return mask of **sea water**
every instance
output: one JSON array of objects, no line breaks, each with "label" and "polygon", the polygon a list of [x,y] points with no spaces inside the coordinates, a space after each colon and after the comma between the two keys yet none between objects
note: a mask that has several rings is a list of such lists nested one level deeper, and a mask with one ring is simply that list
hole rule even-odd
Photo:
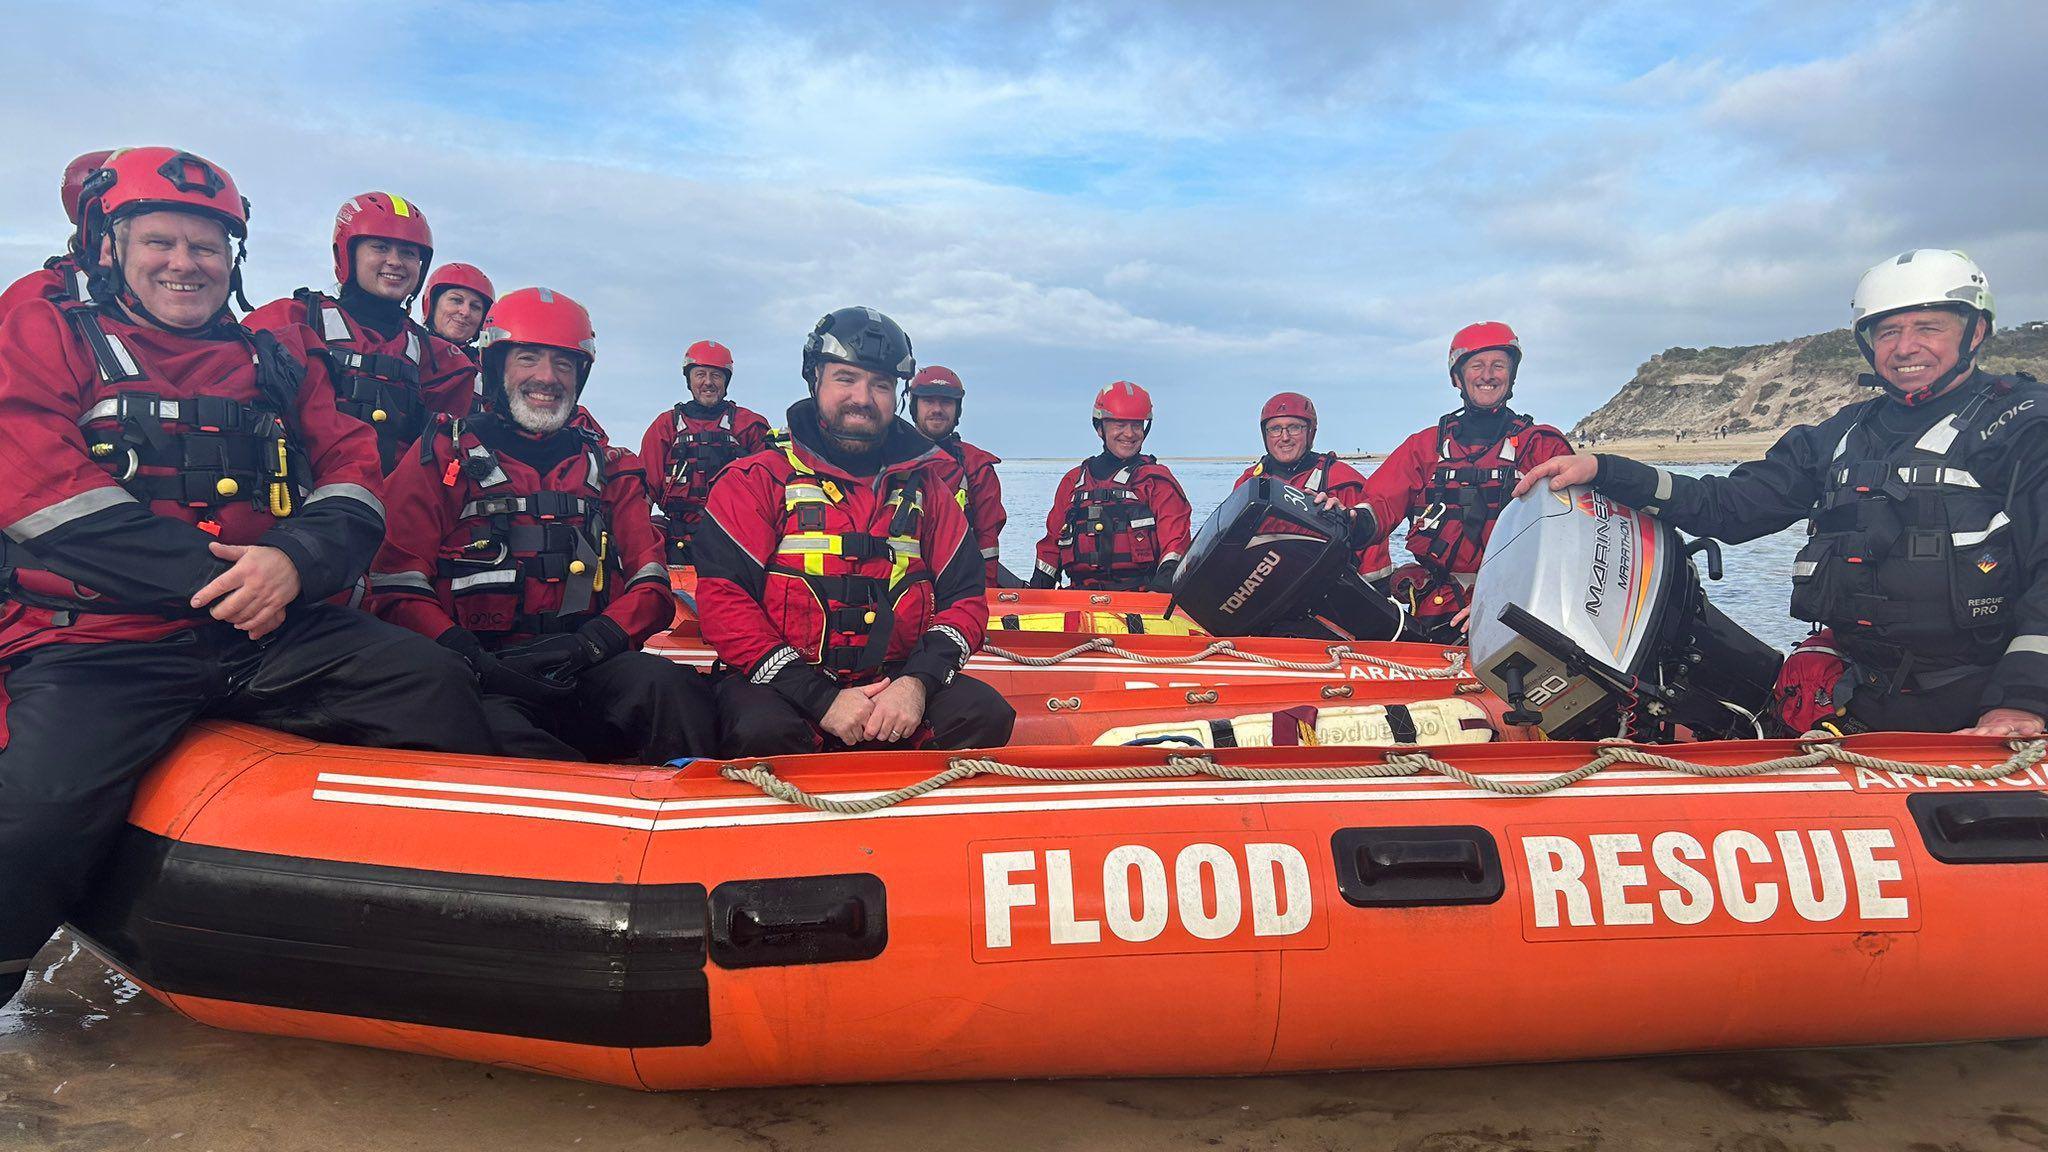
[{"label": "sea water", "polygon": [[[1807,635],[1808,626],[1789,617],[1792,565],[1804,531],[1803,521],[1771,536],[1736,546],[1723,546],[1724,580],[1705,584],[1710,601],[1762,640],[1786,649]],[[1059,481],[1075,460],[1021,459],[998,466],[1009,518],[1001,540],[1002,559],[1012,572],[1028,579],[1037,543],[1046,532],[1046,514]],[[1170,458],[1164,461],[1182,484],[1195,511],[1196,531],[1212,509],[1224,501],[1247,462]],[[1672,465],[1670,470],[1687,475],[1724,475],[1729,469],[1724,465]],[[1403,545],[1405,525],[1395,533],[1394,555],[1397,565],[1410,559]],[[1374,461],[1353,461],[1361,472],[1371,473]],[[1703,556],[1696,559],[1704,582],[1706,574]]]}]

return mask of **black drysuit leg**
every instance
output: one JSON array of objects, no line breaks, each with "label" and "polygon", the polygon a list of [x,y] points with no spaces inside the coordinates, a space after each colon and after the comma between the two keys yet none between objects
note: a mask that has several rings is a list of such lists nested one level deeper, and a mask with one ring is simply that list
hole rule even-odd
[{"label": "black drysuit leg", "polygon": [[0,750],[0,880],[8,897],[0,903],[0,1003],[13,996],[33,955],[84,897],[130,806],[137,781],[193,720],[206,715],[240,718],[320,740],[453,752],[494,752],[469,668],[455,654],[417,635],[346,609],[324,604],[295,608],[276,634],[257,644],[225,625],[211,624],[153,642],[47,646],[16,659],[0,675],[6,698],[6,743]]}]

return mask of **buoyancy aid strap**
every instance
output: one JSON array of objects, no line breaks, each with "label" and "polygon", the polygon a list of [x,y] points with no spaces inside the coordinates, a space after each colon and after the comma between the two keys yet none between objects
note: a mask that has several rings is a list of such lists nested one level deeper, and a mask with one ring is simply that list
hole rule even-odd
[{"label": "buoyancy aid strap", "polygon": [[115,336],[107,332],[102,324],[98,305],[89,300],[60,302],[59,307],[92,353],[101,381],[111,384],[133,383],[148,378],[127,346]]}]

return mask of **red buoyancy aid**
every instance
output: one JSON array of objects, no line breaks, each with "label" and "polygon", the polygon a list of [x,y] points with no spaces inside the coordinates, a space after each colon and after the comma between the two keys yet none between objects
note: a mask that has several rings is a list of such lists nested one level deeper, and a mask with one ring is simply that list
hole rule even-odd
[{"label": "red buoyancy aid", "polygon": [[686,541],[698,525],[712,481],[727,464],[768,447],[768,426],[765,418],[728,400],[721,403],[710,418],[692,415],[682,403],[658,417],[643,439],[642,458],[658,503],[668,520],[671,539],[679,543]]},{"label": "red buoyancy aid", "polygon": [[317,349],[327,363],[339,410],[371,426],[377,437],[381,461],[386,474],[396,467],[404,452],[424,434],[434,414],[466,415],[475,401],[476,363],[461,348],[431,333],[408,316],[397,333],[387,338],[361,326],[333,297],[304,287],[288,298],[260,308],[248,318],[253,326],[268,327],[291,320],[293,311],[318,339]]},{"label": "red buoyancy aid", "polygon": [[960,438],[956,433],[937,443],[940,453],[932,466],[933,475],[952,486],[984,564],[987,588],[997,588],[1000,569],[1000,536],[1007,520],[995,465],[1001,463],[1001,458]]},{"label": "red buoyancy aid", "polygon": [[[156,380],[128,343],[104,324],[100,306],[88,300],[53,300],[93,358],[98,378],[77,421],[89,454],[128,494],[157,513],[187,520],[230,542],[255,543],[272,523],[294,514],[312,486],[312,470],[296,427],[295,414],[303,367],[268,333],[246,334],[242,342],[222,342],[225,373],[206,373],[205,392],[185,386],[186,381]],[[52,610],[118,611],[87,590],[41,567],[21,548],[6,548],[12,598]],[[234,371],[253,366],[252,374]]]},{"label": "red buoyancy aid", "polygon": [[[390,540],[405,544],[403,553],[388,545],[371,576],[373,609],[383,594],[411,592],[435,597],[453,623],[478,635],[489,648],[524,636],[574,631],[631,587],[649,581],[667,587],[667,570],[655,553],[635,558],[629,544],[613,535],[610,504],[621,497],[616,482],[630,469],[631,453],[609,445],[595,425],[578,422],[583,446],[545,474],[509,455],[493,451],[479,434],[479,425],[502,418],[487,413],[469,421],[441,416],[419,446],[420,465],[439,482],[435,492],[452,515],[440,540],[414,539],[431,520],[426,509],[394,503]],[[403,554],[434,556],[431,576],[391,561]],[[398,478],[393,478],[394,499],[404,492]],[[645,491],[635,480],[629,499]]]},{"label": "red buoyancy aid", "polygon": [[808,662],[818,664],[845,683],[867,680],[885,663],[905,658],[932,624],[936,611],[933,576],[922,542],[926,501],[932,478],[925,460],[891,466],[875,479],[879,489],[851,488],[812,469],[793,445],[784,447],[774,469],[784,505],[777,540],[767,566],[764,603],[788,643]]},{"label": "red buoyancy aid", "polygon": [[[1284,466],[1269,468],[1271,456],[1263,456],[1243,472],[1233,485],[1233,490],[1257,476],[1272,476],[1300,490],[1313,494],[1330,493],[1348,508],[1354,506],[1364,497],[1365,481],[1363,475],[1333,452],[1305,453],[1290,470]],[[1359,572],[1369,581],[1384,579],[1394,572],[1387,543],[1381,539],[1359,550],[1357,556]]]},{"label": "red buoyancy aid", "polygon": [[1456,435],[1460,413],[1452,413],[1438,421],[1436,461],[1423,487],[1423,508],[1412,517],[1406,542],[1417,561],[1431,570],[1468,576],[1477,571],[1493,523],[1510,498],[1520,474],[1517,461],[1533,421],[1526,415],[1511,412],[1498,438],[1476,449],[1459,443]]},{"label": "red buoyancy aid", "polygon": [[1160,512],[1142,489],[1148,479],[1161,475],[1178,493],[1178,485],[1151,455],[1138,455],[1106,477],[1097,478],[1085,462],[1075,471],[1079,474],[1070,492],[1057,538],[1058,564],[1075,587],[1112,590],[1138,588],[1151,579],[1161,562],[1171,554],[1163,541]]}]

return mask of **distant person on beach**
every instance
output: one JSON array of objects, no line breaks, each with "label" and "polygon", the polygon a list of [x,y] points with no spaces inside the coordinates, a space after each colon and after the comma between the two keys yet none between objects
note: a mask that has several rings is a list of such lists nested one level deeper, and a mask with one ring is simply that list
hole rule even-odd
[{"label": "distant person on beach", "polygon": [[1487,322],[1465,326],[1452,338],[1448,355],[1449,379],[1465,403],[1430,427],[1409,436],[1365,482],[1367,515],[1357,516],[1354,541],[1382,542],[1393,525],[1408,520],[1407,546],[1415,560],[1390,576],[1390,593],[1409,608],[1413,624],[1441,643],[1462,643],[1472,587],[1495,520],[1523,470],[1573,451],[1564,434],[1508,407],[1523,354],[1519,340],[1507,323]]},{"label": "distant person on beach", "polygon": [[[1529,472],[1517,492],[1547,480],[1553,490],[1588,483],[1605,495],[1659,516],[1682,531],[1740,544],[1810,519],[1811,534],[1795,560],[1791,613],[1825,628],[1788,662],[1780,680],[1780,720],[1794,730],[1830,724],[1841,730],[1957,731],[1992,737],[2038,737],[2048,706],[2048,389],[2028,376],[1997,377],[1977,367],[1976,356],[1993,330],[1993,299],[1984,272],[1962,253],[1921,248],[1887,260],[1866,272],[1853,295],[1853,333],[1874,374],[1860,378],[1882,394],[1850,405],[1816,426],[1802,425],[1782,435],[1761,460],[1741,464],[1725,477],[1687,477],[1611,454],[1552,461]],[[1831,676],[1810,671],[1821,657],[1831,660]]]},{"label": "distant person on beach", "polygon": [[1064,575],[1070,586],[1090,589],[1171,591],[1176,571],[1192,540],[1192,509],[1179,482],[1168,469],[1142,450],[1153,421],[1153,405],[1147,390],[1129,381],[1116,381],[1097,392],[1092,409],[1092,423],[1104,449],[1069,471],[1060,481],[1047,516],[1047,531],[1037,546],[1036,566],[1030,586],[1053,589]]},{"label": "distant person on beach", "polygon": [[1005,574],[1000,561],[1000,535],[1007,522],[999,478],[994,467],[1002,462],[999,457],[961,438],[958,429],[964,409],[964,385],[958,375],[945,366],[931,365],[920,369],[905,388],[904,401],[908,416],[918,431],[939,448],[943,456],[936,469],[954,489],[984,563],[986,586],[992,588],[1003,586]]},{"label": "distant person on beach", "polygon": [[674,565],[691,564],[690,541],[701,520],[703,507],[713,480],[728,463],[768,448],[770,428],[767,418],[734,402],[728,394],[734,371],[734,356],[724,344],[709,339],[695,342],[685,352],[683,371],[688,397],[656,418],[643,435],[641,457],[667,543],[667,563]]},{"label": "distant person on beach", "polygon": [[[1315,406],[1307,396],[1293,392],[1281,392],[1269,399],[1260,412],[1260,429],[1265,449],[1264,455],[1239,476],[1232,488],[1241,487],[1256,476],[1270,476],[1305,492],[1318,495],[1328,493],[1347,509],[1364,499],[1365,477],[1333,452],[1313,451],[1318,422]],[[1369,583],[1380,585],[1394,571],[1387,543],[1383,539],[1356,552],[1359,570]]]}]

